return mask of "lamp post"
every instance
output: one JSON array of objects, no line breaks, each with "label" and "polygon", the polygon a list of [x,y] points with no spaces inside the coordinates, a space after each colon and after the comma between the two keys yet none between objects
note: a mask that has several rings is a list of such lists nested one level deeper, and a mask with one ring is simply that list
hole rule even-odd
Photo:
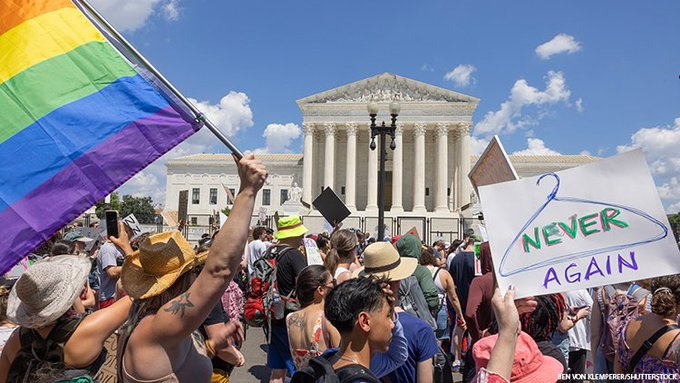
[{"label": "lamp post", "polygon": [[389,107],[391,118],[391,123],[388,127],[383,120],[382,125],[376,125],[376,117],[378,113],[378,105],[374,101],[368,104],[368,111],[371,121],[370,130],[371,128],[371,137],[370,150],[376,150],[375,136],[380,136],[380,163],[378,185],[378,210],[379,214],[378,219],[378,241],[384,240],[385,227],[384,222],[385,186],[385,163],[387,153],[385,139],[386,135],[390,135],[392,140],[390,146],[393,151],[396,147],[395,138],[396,122],[400,109],[400,105],[396,102],[392,102]]}]

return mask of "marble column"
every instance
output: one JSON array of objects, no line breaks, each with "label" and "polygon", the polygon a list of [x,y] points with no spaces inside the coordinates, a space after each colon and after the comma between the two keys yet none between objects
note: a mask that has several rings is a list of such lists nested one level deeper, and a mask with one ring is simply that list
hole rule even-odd
[{"label": "marble column", "polygon": [[448,167],[448,125],[445,123],[438,123],[436,132],[437,148],[437,167],[435,177],[435,212],[448,212],[449,210],[447,203],[447,189]]},{"label": "marble column", "polygon": [[314,125],[309,123],[303,123],[304,144],[303,159],[303,193],[302,200],[311,205],[312,199],[313,179],[313,159],[314,137]]},{"label": "marble column", "polygon": [[335,135],[336,129],[334,123],[324,123],[325,143],[324,172],[324,182],[323,186],[326,187],[334,188],[334,172],[335,164],[334,162],[335,158],[334,154],[335,146]]},{"label": "marble column", "polygon": [[457,174],[458,178],[458,208],[462,207],[470,202],[470,195],[471,185],[468,176],[470,169],[470,153],[469,149],[470,145],[470,132],[471,124],[467,122],[458,123],[458,130],[459,134],[458,145],[459,160],[458,163],[459,165]]},{"label": "marble column", "polygon": [[398,123],[395,132],[395,141],[396,147],[393,153],[392,184],[392,205],[390,210],[391,212],[400,213],[404,211],[402,203],[403,195],[403,123]]},{"label": "marble column", "polygon": [[366,213],[377,214],[378,212],[377,200],[378,194],[377,190],[378,184],[378,161],[379,143],[376,141],[376,150],[371,150],[370,147],[371,133],[370,128],[366,131],[369,145],[367,145],[365,150],[368,150],[368,166],[367,199]]},{"label": "marble column", "polygon": [[420,213],[426,213],[425,200],[425,139],[426,123],[416,123],[414,126],[414,143],[415,148],[414,167],[414,201],[413,212]]},{"label": "marble column", "polygon": [[345,203],[350,211],[355,211],[356,209],[355,193],[356,189],[356,141],[357,123],[345,123],[347,138],[347,146],[346,169],[345,192]]}]

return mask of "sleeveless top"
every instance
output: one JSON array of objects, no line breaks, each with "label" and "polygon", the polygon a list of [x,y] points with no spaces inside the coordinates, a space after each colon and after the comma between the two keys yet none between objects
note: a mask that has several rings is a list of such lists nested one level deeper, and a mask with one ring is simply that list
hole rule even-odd
[{"label": "sleeveless top", "polygon": [[[669,377],[675,374],[680,374],[680,369],[676,364],[676,355],[679,351],[680,343],[680,338],[677,334],[673,339],[667,348],[662,359],[655,358],[647,354],[643,355],[633,371],[633,373],[640,374],[670,374]],[[633,356],[637,350],[631,350],[625,338],[626,330],[632,319],[621,325],[618,334],[618,343],[617,352],[621,367],[626,370]],[[661,379],[645,380],[643,382],[675,382],[674,379],[667,380]]]},{"label": "sleeveless top", "polygon": [[427,267],[430,271],[432,275],[434,283],[437,289],[439,295],[445,296],[446,292],[440,280],[439,275],[439,271],[441,271],[441,268],[429,265]]},{"label": "sleeveless top", "polygon": [[298,370],[305,368],[309,364],[309,360],[321,355],[326,351],[330,342],[328,338],[325,323],[325,317],[322,311],[314,323],[311,343],[309,349],[291,349],[292,358],[296,368]]},{"label": "sleeveless top", "polygon": [[350,270],[346,268],[339,266],[336,269],[334,276],[334,279],[338,280],[337,279],[339,276],[340,275],[345,272],[350,272]]},{"label": "sleeveless top", "polygon": [[124,361],[124,355],[130,335],[134,329],[126,334],[122,335],[119,340],[122,346],[117,349],[117,358],[119,377],[118,383],[174,383],[194,381],[197,382],[209,382],[212,375],[212,362],[207,356],[205,349],[203,335],[197,330],[192,333],[192,345],[188,354],[184,360],[182,366],[178,369],[173,368],[173,372],[161,378],[152,380],[142,380],[133,376],[127,371]]}]

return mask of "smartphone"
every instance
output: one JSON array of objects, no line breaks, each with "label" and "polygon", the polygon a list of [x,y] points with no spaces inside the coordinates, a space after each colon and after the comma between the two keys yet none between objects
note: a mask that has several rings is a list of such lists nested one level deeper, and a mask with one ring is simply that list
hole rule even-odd
[{"label": "smartphone", "polygon": [[105,216],[107,232],[107,238],[112,236],[117,238],[119,234],[118,231],[118,211],[114,210],[105,210]]}]

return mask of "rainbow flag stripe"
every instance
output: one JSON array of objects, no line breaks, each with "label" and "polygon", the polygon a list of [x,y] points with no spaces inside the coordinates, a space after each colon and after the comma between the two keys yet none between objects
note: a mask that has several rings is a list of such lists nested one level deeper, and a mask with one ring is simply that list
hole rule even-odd
[{"label": "rainbow flag stripe", "polygon": [[42,242],[156,159],[191,135],[200,127],[177,101],[154,86],[146,73],[139,74],[71,0],[4,0],[0,6],[0,137],[0,220],[4,232],[0,239],[0,273],[4,273]]}]

